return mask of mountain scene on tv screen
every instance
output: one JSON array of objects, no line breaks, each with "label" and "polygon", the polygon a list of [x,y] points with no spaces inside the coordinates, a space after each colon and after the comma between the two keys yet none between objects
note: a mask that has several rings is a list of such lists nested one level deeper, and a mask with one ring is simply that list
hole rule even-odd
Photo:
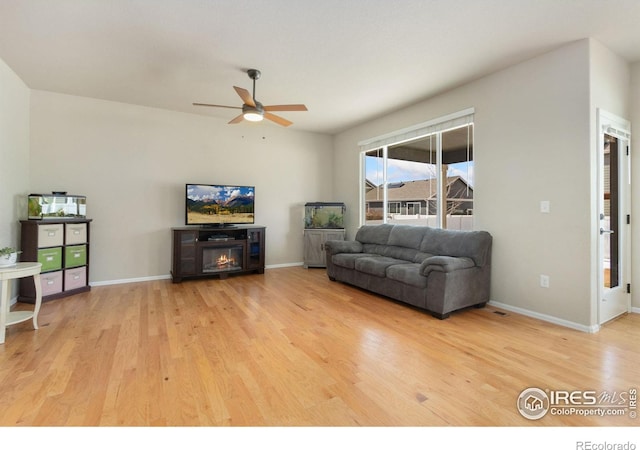
[{"label": "mountain scene on tv screen", "polygon": [[199,186],[193,185],[188,187],[187,196],[187,223],[197,224],[216,223],[253,223],[254,213],[254,189],[250,187],[214,186]]}]

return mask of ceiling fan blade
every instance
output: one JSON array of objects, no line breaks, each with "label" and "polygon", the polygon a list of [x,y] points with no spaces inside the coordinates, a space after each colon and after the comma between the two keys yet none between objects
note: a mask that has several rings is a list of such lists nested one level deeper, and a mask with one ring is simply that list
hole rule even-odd
[{"label": "ceiling fan blade", "polygon": [[276,105],[264,106],[264,110],[267,111],[308,111],[307,107],[303,104],[292,104],[288,105]]},{"label": "ceiling fan blade", "polygon": [[251,94],[245,89],[235,86],[234,87],[234,88],[245,104],[254,107],[256,106],[255,102]]},{"label": "ceiling fan blade", "polygon": [[293,122],[288,121],[288,120],[281,117],[265,111],[264,116],[265,118],[270,120],[280,125],[285,127],[290,126]]},{"label": "ceiling fan blade", "polygon": [[198,103],[193,103],[194,106],[198,106],[215,107],[227,108],[234,109],[242,109],[242,107],[231,106],[221,105],[212,104]]},{"label": "ceiling fan blade", "polygon": [[235,118],[228,122],[228,124],[236,124],[242,122],[244,118],[243,115],[244,114],[241,114],[235,117]]}]

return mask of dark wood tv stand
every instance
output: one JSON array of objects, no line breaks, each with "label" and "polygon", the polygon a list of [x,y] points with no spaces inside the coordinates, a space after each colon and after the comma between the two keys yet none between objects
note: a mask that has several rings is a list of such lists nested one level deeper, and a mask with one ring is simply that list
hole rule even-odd
[{"label": "dark wood tv stand", "polygon": [[223,279],[232,274],[255,273],[264,273],[265,250],[265,226],[190,227],[172,228],[172,268],[171,273],[173,282],[178,283],[184,279],[217,276]]}]

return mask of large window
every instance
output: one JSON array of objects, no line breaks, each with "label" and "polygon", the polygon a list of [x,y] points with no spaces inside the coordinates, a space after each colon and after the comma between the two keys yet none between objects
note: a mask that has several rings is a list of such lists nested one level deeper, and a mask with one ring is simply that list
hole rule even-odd
[{"label": "large window", "polygon": [[467,110],[443,118],[360,143],[362,151],[362,183],[361,222],[366,224],[389,223],[419,224],[451,229],[473,230],[473,199],[474,171],[473,148],[473,110]]}]

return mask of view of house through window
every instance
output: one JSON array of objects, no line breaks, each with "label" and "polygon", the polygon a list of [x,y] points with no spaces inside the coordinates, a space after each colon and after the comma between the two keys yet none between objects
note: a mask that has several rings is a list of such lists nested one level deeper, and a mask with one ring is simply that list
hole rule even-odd
[{"label": "view of house through window", "polygon": [[364,178],[363,182],[364,224],[390,223],[399,223],[440,227],[449,229],[468,230],[473,229],[473,195],[474,173],[473,150],[473,123],[468,123],[458,127],[435,131],[428,135],[399,143],[391,143],[380,148],[363,152]]}]

